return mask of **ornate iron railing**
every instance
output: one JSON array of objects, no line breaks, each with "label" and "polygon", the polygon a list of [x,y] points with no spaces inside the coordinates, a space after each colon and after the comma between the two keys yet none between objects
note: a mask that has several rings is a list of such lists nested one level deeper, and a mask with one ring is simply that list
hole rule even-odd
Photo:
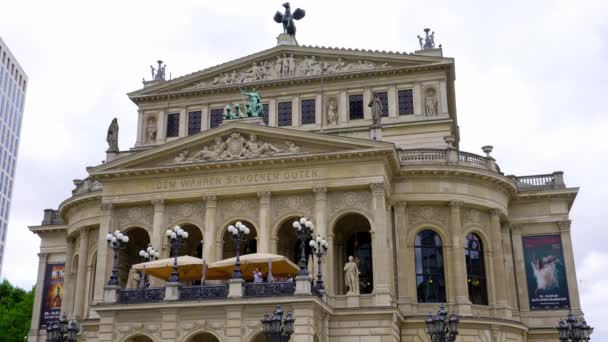
[{"label": "ornate iron railing", "polygon": [[244,297],[266,297],[285,296],[294,295],[296,286],[295,282],[273,282],[271,283],[246,283],[244,286]]},{"label": "ornate iron railing", "polygon": [[535,175],[514,177],[520,191],[531,190],[559,189],[565,188],[565,186],[563,179],[563,172],[555,172],[551,174]]},{"label": "ornate iron railing", "polygon": [[228,292],[228,284],[222,284],[220,285],[188,286],[184,286],[180,288],[179,300],[194,300],[217,299],[222,299],[227,298]]},{"label": "ornate iron railing", "polygon": [[147,288],[143,289],[117,289],[117,299],[118,303],[123,304],[145,303],[158,302],[163,301],[165,292],[165,288]]},{"label": "ornate iron railing", "polygon": [[323,299],[323,293],[321,292],[313,285],[311,289],[312,295],[316,296],[321,299]]}]

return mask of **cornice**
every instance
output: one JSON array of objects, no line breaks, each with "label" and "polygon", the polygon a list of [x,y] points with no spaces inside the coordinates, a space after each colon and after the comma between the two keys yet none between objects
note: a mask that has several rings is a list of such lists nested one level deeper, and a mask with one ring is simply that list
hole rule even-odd
[{"label": "cornice", "polygon": [[47,234],[50,233],[63,232],[67,231],[68,226],[64,224],[65,225],[55,225],[33,226],[28,226],[29,230],[33,233],[39,235]]},{"label": "cornice", "polygon": [[102,190],[97,190],[87,193],[81,194],[74,196],[68,198],[61,202],[58,208],[59,213],[63,216],[66,211],[71,208],[77,205],[98,200],[101,201],[102,194]]}]

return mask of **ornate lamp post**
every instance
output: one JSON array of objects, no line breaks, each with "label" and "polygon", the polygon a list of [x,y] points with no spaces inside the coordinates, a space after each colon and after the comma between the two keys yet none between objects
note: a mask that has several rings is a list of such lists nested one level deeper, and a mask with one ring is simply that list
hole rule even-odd
[{"label": "ornate lamp post", "polygon": [[236,259],[235,268],[232,275],[232,279],[242,279],[241,267],[240,262],[240,250],[241,242],[245,241],[251,230],[239,221],[234,224],[236,225],[231,225],[227,228],[230,235],[235,242],[236,248]]},{"label": "ornate lamp post", "polygon": [[298,221],[294,221],[293,226],[296,230],[297,237],[301,242],[301,256],[299,264],[300,267],[299,276],[308,276],[309,274],[307,270],[306,245],[306,241],[311,238],[312,233],[313,229],[313,225],[311,221],[304,217],[303,217]]},{"label": "ornate lamp post", "polygon": [[[156,260],[159,258],[160,254],[159,252],[155,250],[149,245],[148,246],[145,250],[141,250],[140,249],[139,254],[141,261],[142,262],[148,262]],[[150,285],[148,276],[145,272],[145,268],[144,268],[142,277],[144,278],[144,282],[146,289]]]},{"label": "ornate lamp post", "polygon": [[169,278],[169,283],[179,283],[178,264],[177,260],[178,254],[179,249],[188,237],[188,233],[182,229],[178,224],[166,231],[166,235],[172,251],[174,258],[173,270]]},{"label": "ornate lamp post", "polygon": [[108,233],[106,236],[106,240],[109,247],[113,249],[113,267],[110,278],[108,282],[109,286],[119,286],[118,279],[118,250],[124,250],[129,240],[128,236],[124,234],[118,230],[117,230],[112,233]]},{"label": "ornate lamp post", "polygon": [[559,337],[560,341],[565,342],[570,342],[568,341],[577,342],[590,341],[591,328],[582,317],[578,321],[570,312],[565,321],[563,319],[559,321],[558,327],[556,327],[559,333]]},{"label": "ornate lamp post", "polygon": [[280,305],[276,305],[272,318],[266,313],[262,321],[263,332],[265,336],[267,342],[288,342],[290,338],[294,331],[294,324],[295,320],[290,312],[288,312],[285,319],[283,319],[283,312]]},{"label": "ornate lamp post", "polygon": [[322,279],[321,264],[321,260],[322,256],[326,255],[328,248],[328,242],[323,238],[319,234],[314,240],[310,240],[309,244],[317,258],[318,267],[317,278],[316,282],[315,287],[318,291],[324,291],[324,284]]},{"label": "ornate lamp post", "polygon": [[448,317],[448,312],[445,308],[445,304],[441,304],[440,308],[436,316],[429,314],[426,320],[427,329],[427,333],[430,337],[432,342],[454,342],[458,333],[458,329],[459,319],[454,313]]},{"label": "ornate lamp post", "polygon": [[48,322],[46,327],[47,333],[46,341],[51,342],[76,342],[79,329],[77,322],[73,320],[68,321],[64,313],[60,319],[53,322]]}]

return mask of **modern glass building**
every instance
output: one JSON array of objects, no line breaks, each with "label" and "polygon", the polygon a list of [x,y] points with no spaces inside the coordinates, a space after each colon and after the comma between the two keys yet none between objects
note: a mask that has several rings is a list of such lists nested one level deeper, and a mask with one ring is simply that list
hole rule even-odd
[{"label": "modern glass building", "polygon": [[25,97],[27,86],[27,76],[5,43],[0,36],[0,276],[2,272],[3,257],[6,246],[6,240],[9,214],[11,202],[18,150],[20,133],[23,114]]}]

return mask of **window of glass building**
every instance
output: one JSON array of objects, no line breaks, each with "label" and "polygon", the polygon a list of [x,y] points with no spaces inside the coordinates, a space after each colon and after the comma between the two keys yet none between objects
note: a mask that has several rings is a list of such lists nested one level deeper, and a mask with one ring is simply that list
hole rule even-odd
[{"label": "window of glass building", "polygon": [[279,127],[284,126],[291,126],[292,124],[292,102],[290,101],[288,102],[282,102],[278,103],[278,125]]},{"label": "window of glass building", "polygon": [[315,108],[315,99],[307,99],[301,101],[301,120],[302,124],[314,124],[315,122],[316,117]]},{"label": "window of glass building", "polygon": [[415,243],[415,257],[416,275],[417,297],[418,302],[423,303],[444,303],[446,300],[446,295],[444,269],[444,262],[441,237],[432,230],[428,229],[422,231],[416,236]]},{"label": "window of glass building", "polygon": [[413,103],[413,93],[412,89],[408,89],[404,90],[399,90],[398,93],[398,99],[399,115],[409,115],[414,114]]},{"label": "window of glass building", "polygon": [[200,132],[201,130],[201,111],[193,111],[188,113],[188,135],[192,135]]},{"label": "window of glass building", "polygon": [[179,126],[180,114],[178,113],[172,113],[167,115],[167,120],[166,133],[166,137],[175,137],[179,136]]},{"label": "window of glass building", "polygon": [[224,113],[224,109],[220,108],[216,108],[218,109],[211,109],[210,112],[210,128],[214,128],[219,126],[222,122]]},{"label": "window of glass building", "polygon": [[466,236],[465,255],[467,271],[467,277],[469,297],[470,301],[474,304],[481,305],[488,305],[487,287],[486,282],[484,256],[483,245],[481,240],[478,235],[471,233]]},{"label": "window of glass building", "polygon": [[349,116],[350,120],[362,119],[364,118],[363,103],[363,96],[362,94],[359,94],[355,95],[350,95],[349,98]]}]

